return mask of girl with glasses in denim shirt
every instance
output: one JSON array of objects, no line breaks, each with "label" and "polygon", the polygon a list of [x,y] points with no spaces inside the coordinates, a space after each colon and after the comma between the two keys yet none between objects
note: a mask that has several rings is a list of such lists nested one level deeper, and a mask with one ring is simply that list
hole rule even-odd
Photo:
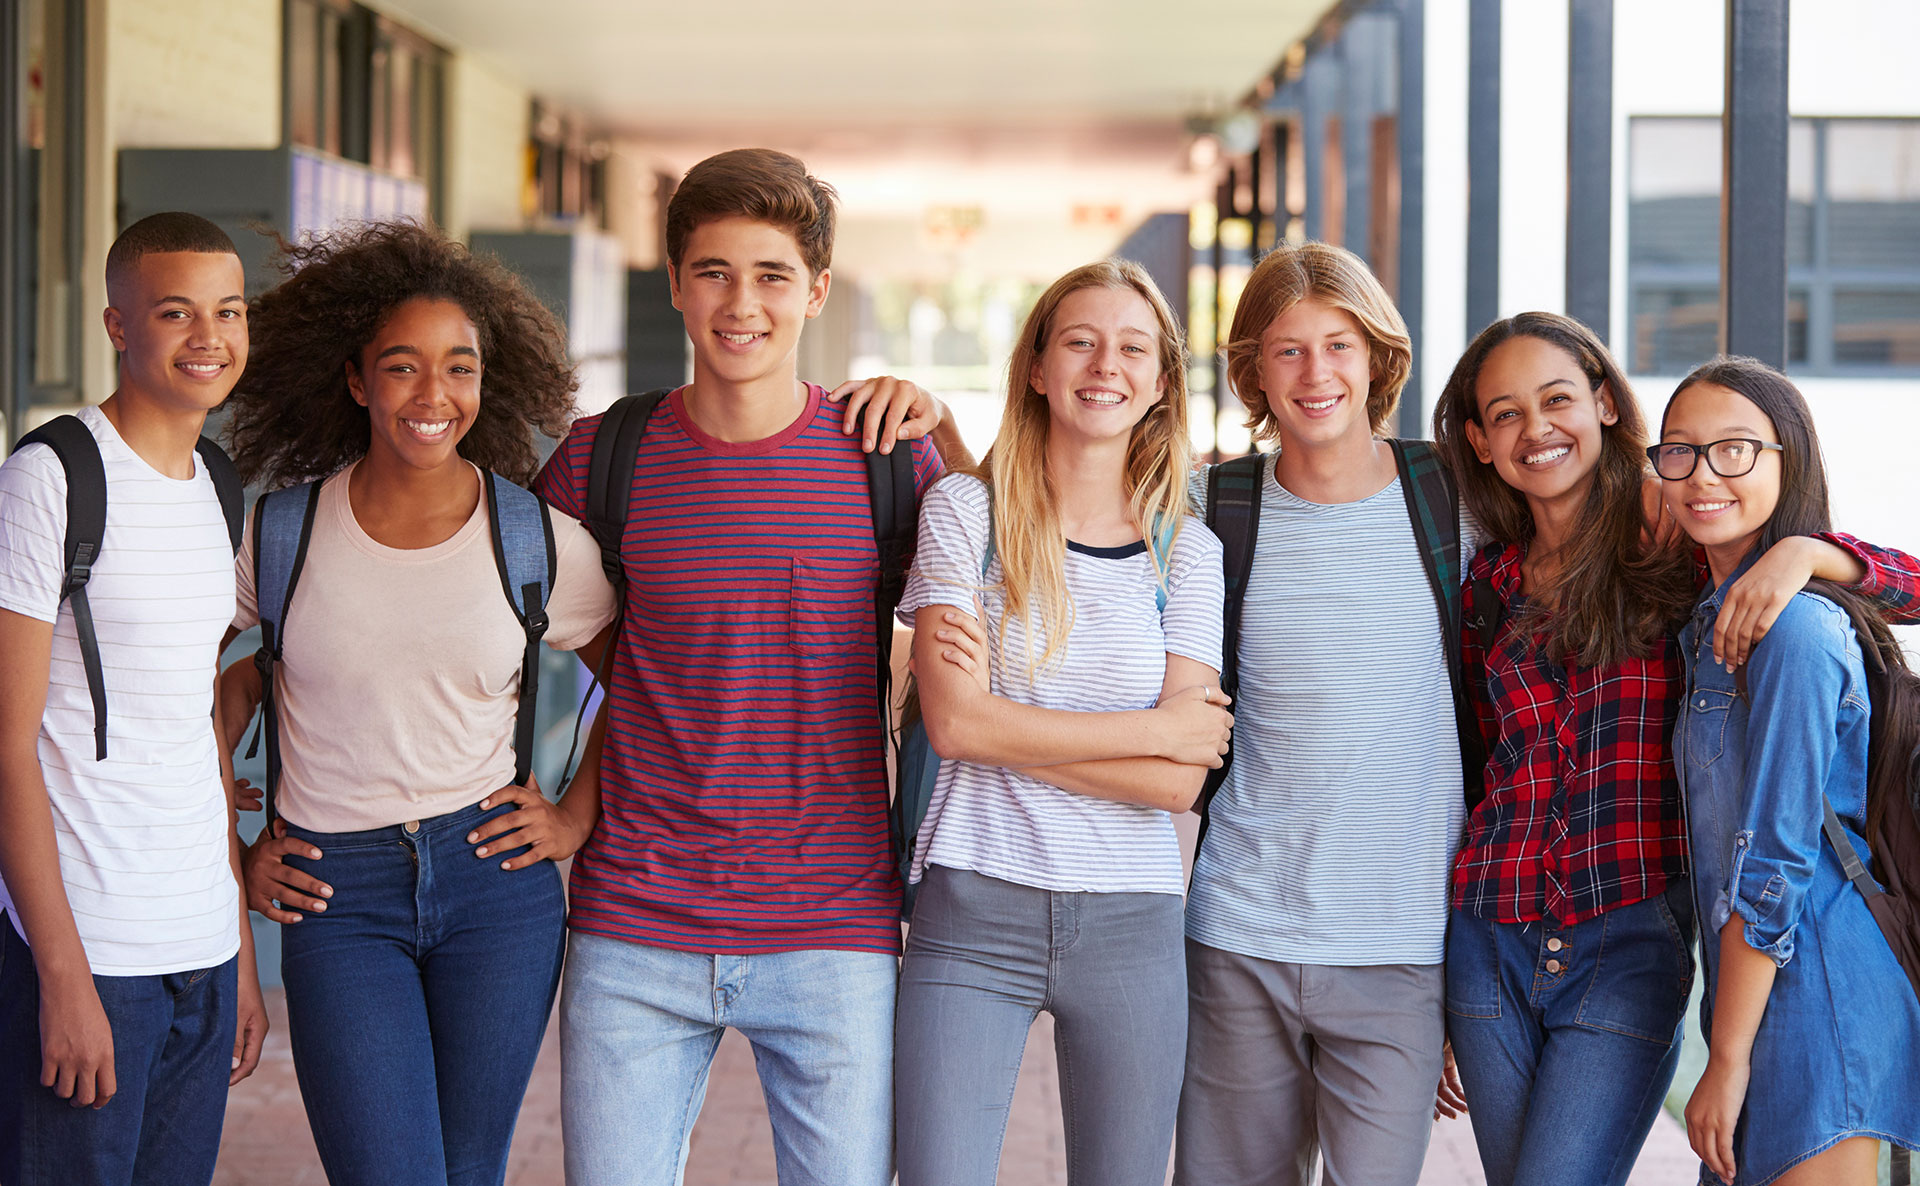
[{"label": "girl with glasses in denim shirt", "polygon": [[[1807,404],[1787,378],[1751,359],[1728,358],[1709,363],[1685,378],[1668,406],[1654,456],[1668,513],[1706,553],[1713,583],[1679,636],[1687,673],[1684,713],[1675,734],[1675,765],[1685,795],[1707,991],[1702,1023],[1711,1049],[1709,1064],[1685,1111],[1690,1140],[1704,1163],[1702,1182],[1873,1184],[1882,1139],[1911,1149],[1920,1144],[1920,1000],[1823,830],[1824,804],[1830,803],[1847,841],[1865,861],[1869,818],[1904,808],[1905,778],[1868,788],[1869,708],[1862,651],[1852,621],[1865,623],[1883,662],[1904,670],[1905,658],[1879,618],[1853,593],[1818,583],[1786,604],[1738,679],[1708,654],[1728,587],[1779,539],[1826,530],[1830,519],[1825,472]],[[1897,698],[1881,708],[1892,754],[1913,752],[1919,707]]]},{"label": "girl with glasses in denim shirt", "polygon": [[[1697,596],[1699,577],[1689,546],[1659,515],[1658,490],[1645,458],[1646,422],[1621,371],[1601,342],[1581,324],[1553,313],[1527,313],[1492,324],[1472,343],[1450,377],[1435,415],[1435,435],[1459,478],[1464,502],[1491,539],[1470,564],[1463,602],[1463,663],[1486,746],[1485,797],[1472,808],[1455,872],[1447,970],[1449,1029],[1490,1186],[1537,1182],[1613,1184],[1625,1182],[1674,1072],[1692,973],[1693,895],[1688,891],[1686,831],[1669,746],[1684,674],[1673,636]],[[1920,567],[1908,558],[1828,535],[1781,539],[1728,591],[1714,658],[1735,662],[1810,577],[1849,582],[1895,605],[1920,587]]]}]

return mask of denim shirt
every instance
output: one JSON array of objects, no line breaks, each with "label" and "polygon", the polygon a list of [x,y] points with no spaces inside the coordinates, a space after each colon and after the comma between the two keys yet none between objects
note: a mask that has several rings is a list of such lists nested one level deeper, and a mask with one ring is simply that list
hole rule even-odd
[{"label": "denim shirt", "polygon": [[1811,593],[1796,594],[1749,657],[1745,696],[1739,693],[1736,677],[1712,659],[1712,632],[1728,588],[1758,557],[1750,555],[1735,573],[1705,598],[1679,636],[1689,678],[1674,748],[1686,806],[1695,886],[1707,927],[1701,947],[1717,967],[1718,932],[1735,913],[1744,921],[1746,942],[1784,968],[1795,952],[1794,938],[1817,867],[1824,860],[1838,872],[1837,858],[1824,856],[1822,794],[1831,801],[1855,848],[1864,855],[1869,711],[1863,660],[1849,617],[1837,604]]}]

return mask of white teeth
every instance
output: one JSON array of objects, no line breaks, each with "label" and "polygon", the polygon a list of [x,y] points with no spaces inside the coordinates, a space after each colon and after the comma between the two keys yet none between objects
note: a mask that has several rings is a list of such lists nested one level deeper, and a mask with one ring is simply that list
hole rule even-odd
[{"label": "white teeth", "polygon": [[1078,393],[1080,400],[1102,406],[1116,406],[1125,401],[1123,397],[1115,393],[1103,391],[1086,391]]},{"label": "white teeth", "polygon": [[1733,505],[1731,501],[1719,501],[1717,502],[1697,502],[1689,504],[1690,509],[1698,513],[1711,513],[1723,510]]},{"label": "white teeth", "polygon": [[431,437],[436,437],[445,433],[451,427],[451,421],[426,421],[402,420],[405,425],[420,435]]},{"label": "white teeth", "polygon": [[1559,459],[1570,452],[1570,448],[1561,446],[1525,456],[1522,461],[1527,464],[1539,464]]},{"label": "white teeth", "polygon": [[719,336],[732,343],[742,345],[750,343],[763,335],[756,333],[730,333],[722,331]]},{"label": "white teeth", "polygon": [[187,363],[181,364],[184,369],[197,374],[211,375],[217,373],[223,368],[225,364],[213,363]]},{"label": "white teeth", "polygon": [[1324,410],[1333,407],[1338,401],[1339,397],[1336,396],[1319,402],[1308,402],[1302,401],[1301,406],[1308,410]]}]

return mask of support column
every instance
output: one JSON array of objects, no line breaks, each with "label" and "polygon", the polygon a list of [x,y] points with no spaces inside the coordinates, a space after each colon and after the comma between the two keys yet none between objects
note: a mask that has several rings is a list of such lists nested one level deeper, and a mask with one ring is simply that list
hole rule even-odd
[{"label": "support column", "polygon": [[1773,367],[1784,368],[1786,357],[1787,269],[1786,263],[1788,112],[1788,0],[1727,0],[1721,237],[1720,342],[1722,351],[1752,356]]},{"label": "support column", "polygon": [[1502,0],[1470,0],[1469,19],[1468,114],[1468,178],[1469,182],[1466,271],[1466,333],[1469,340],[1498,316],[1499,292],[1501,45]]},{"label": "support column", "polygon": [[1412,363],[1399,407],[1397,432],[1403,437],[1420,438],[1426,436],[1421,377],[1424,315],[1424,236],[1425,0],[1399,0],[1397,103],[1396,126],[1400,193],[1398,263],[1395,299],[1412,339]]},{"label": "support column", "polygon": [[1568,190],[1566,244],[1565,313],[1591,328],[1603,342],[1610,339],[1610,313],[1613,96],[1613,0],[1571,0],[1568,91]]}]

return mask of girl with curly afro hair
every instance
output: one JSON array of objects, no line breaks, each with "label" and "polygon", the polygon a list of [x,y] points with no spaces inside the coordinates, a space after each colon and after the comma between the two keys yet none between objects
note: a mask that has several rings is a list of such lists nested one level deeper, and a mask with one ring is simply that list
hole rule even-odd
[{"label": "girl with curly afro hair", "polygon": [[[575,384],[560,323],[505,269],[426,228],[380,223],[281,248],[287,279],[251,307],[255,354],[233,397],[229,434],[243,476],[276,491],[264,498],[308,500],[306,550],[272,666],[280,758],[271,825],[243,856],[248,905],[283,926],[283,969],[293,1056],[319,1154],[332,1184],[498,1183],[559,980],[565,910],[556,864],[583,844],[597,817],[597,793],[549,802],[530,778],[516,785],[513,740],[526,638],[496,567],[485,470],[524,484],[535,471],[534,429],[557,436],[571,419]],[[546,642],[563,650],[591,643],[609,626],[616,606],[593,539],[578,522],[543,507],[554,533]],[[262,690],[250,663],[223,675],[221,724],[233,737]],[[235,634],[257,623],[252,525],[237,563]]]}]

